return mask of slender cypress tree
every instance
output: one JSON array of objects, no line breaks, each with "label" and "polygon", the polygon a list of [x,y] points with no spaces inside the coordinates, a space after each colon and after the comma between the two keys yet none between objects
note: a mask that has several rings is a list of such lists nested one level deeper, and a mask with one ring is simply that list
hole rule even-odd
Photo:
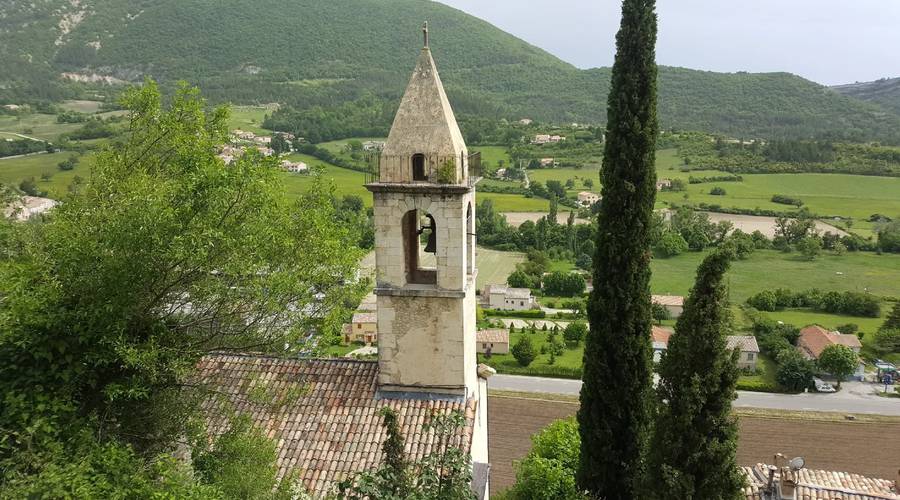
[{"label": "slender cypress tree", "polygon": [[737,352],[727,350],[727,333],[731,325],[727,305],[727,288],[723,280],[734,254],[727,249],[720,249],[707,257],[699,267],[695,284],[659,367],[660,380],[657,390],[659,410],[648,456],[647,480],[645,497],[659,499],[743,499],[742,489],[744,481],[736,463],[737,423],[731,412],[731,404],[736,395],[736,385],[738,377]]},{"label": "slender cypress tree", "polygon": [[597,243],[594,258],[594,289],[588,304],[590,327],[584,357],[583,385],[578,419],[581,438],[581,454],[577,478],[579,485],[593,496],[610,500],[635,498],[642,472],[642,461],[647,439],[651,410],[651,358],[650,249],[649,235],[656,193],[655,148],[658,133],[655,49],[657,26],[654,0],[624,0],[608,104],[606,141],[601,175],[603,199],[599,213]]}]

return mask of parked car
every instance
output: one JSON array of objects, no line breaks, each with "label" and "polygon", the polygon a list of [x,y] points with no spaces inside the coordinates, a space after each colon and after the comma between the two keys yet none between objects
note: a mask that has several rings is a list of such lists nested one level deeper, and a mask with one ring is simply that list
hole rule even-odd
[{"label": "parked car", "polygon": [[831,393],[835,392],[835,388],[830,384],[818,378],[813,379],[815,387],[817,392],[827,393]]}]

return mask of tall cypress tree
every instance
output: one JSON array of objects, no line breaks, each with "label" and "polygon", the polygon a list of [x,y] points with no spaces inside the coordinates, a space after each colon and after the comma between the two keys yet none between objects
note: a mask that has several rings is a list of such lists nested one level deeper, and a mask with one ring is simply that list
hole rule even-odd
[{"label": "tall cypress tree", "polygon": [[595,496],[612,500],[636,498],[651,411],[651,374],[650,235],[650,229],[656,193],[655,146],[658,135],[655,48],[657,25],[654,0],[624,0],[608,104],[606,141],[601,175],[603,199],[599,213],[596,251],[594,257],[594,289],[588,303],[590,326],[584,357],[583,385],[578,419],[581,438],[581,455],[577,479],[580,486]]},{"label": "tall cypress tree", "polygon": [[658,499],[742,499],[743,477],[738,468],[735,455],[737,447],[737,422],[730,412],[738,377],[737,352],[727,350],[727,333],[731,325],[727,305],[727,288],[723,280],[734,254],[727,249],[720,249],[707,257],[699,267],[694,287],[677,322],[675,333],[670,337],[668,349],[659,366],[660,379],[657,391],[659,410],[649,452],[646,497]]}]

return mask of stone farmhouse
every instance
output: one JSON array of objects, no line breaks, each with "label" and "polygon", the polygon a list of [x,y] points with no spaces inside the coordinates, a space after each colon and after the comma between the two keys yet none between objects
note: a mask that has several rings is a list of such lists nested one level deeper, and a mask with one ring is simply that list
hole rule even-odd
[{"label": "stone farmhouse", "polygon": [[504,285],[493,284],[486,285],[482,293],[482,303],[484,307],[489,309],[517,311],[533,309],[538,307],[530,289],[524,288],[514,288]]},{"label": "stone farmhouse", "polygon": [[[472,488],[478,499],[488,498],[490,464],[487,443],[487,379],[494,371],[476,360],[475,178],[468,176],[468,152],[430,52],[426,40],[380,156],[379,172],[366,186],[374,198],[378,361],[287,359],[255,355],[211,355],[199,363],[200,380],[214,387],[240,413],[246,414],[277,443],[279,479],[292,472],[314,498],[323,498],[334,492],[335,484],[359,472],[377,469],[382,458],[381,445],[386,435],[378,413],[384,406],[397,410],[408,458],[418,460],[438,450],[438,436],[427,425],[434,414],[462,413],[466,424],[449,438],[451,445],[472,456]],[[302,388],[297,397],[274,411],[253,403],[251,395],[260,386],[269,392]],[[222,432],[228,421],[215,410],[220,398],[206,406],[214,432]],[[423,267],[425,253],[433,255],[434,267]],[[428,235],[424,249],[419,236]]]},{"label": "stone farmhouse", "polygon": [[486,329],[477,331],[477,347],[476,349],[479,354],[508,354],[510,348],[509,329]]},{"label": "stone farmhouse", "polygon": [[601,196],[595,193],[590,192],[586,191],[578,192],[577,199],[579,204],[584,207],[590,207],[592,206],[601,200]]},{"label": "stone farmhouse", "polygon": [[[755,368],[759,356],[760,350],[754,336],[737,335],[727,336],[726,343],[726,348],[729,350],[739,349],[738,369],[751,369]],[[663,354],[667,349],[670,338],[673,333],[671,329],[653,325],[651,334],[652,338],[653,358],[654,362],[659,362]]]},{"label": "stone farmhouse", "polygon": [[361,342],[367,344],[372,344],[377,342],[377,313],[373,312],[359,312],[354,314],[350,324],[345,325],[344,336],[344,342],[348,344],[354,342]]}]

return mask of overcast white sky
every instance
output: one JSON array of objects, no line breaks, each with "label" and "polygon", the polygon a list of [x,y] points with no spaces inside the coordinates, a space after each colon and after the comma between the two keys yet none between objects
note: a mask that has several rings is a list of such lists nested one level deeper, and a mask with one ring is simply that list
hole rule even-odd
[{"label": "overcast white sky", "polygon": [[[900,0],[657,0],[660,25],[657,59],[660,64],[716,71],[746,71],[757,72],[788,71],[824,84],[838,84],[900,76]],[[614,52],[614,38],[618,25],[621,1],[616,0],[439,0],[444,3],[479,17],[579,67],[585,68],[611,65]]]}]

